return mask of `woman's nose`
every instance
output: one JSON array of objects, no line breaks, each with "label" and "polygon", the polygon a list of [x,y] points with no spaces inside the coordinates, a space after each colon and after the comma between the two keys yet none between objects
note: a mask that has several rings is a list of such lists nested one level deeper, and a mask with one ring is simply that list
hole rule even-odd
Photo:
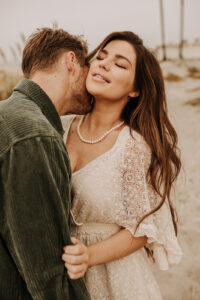
[{"label": "woman's nose", "polygon": [[99,63],[99,67],[100,67],[106,70],[107,71],[109,71],[110,68],[110,64],[108,60],[104,59],[102,60],[100,60]]}]

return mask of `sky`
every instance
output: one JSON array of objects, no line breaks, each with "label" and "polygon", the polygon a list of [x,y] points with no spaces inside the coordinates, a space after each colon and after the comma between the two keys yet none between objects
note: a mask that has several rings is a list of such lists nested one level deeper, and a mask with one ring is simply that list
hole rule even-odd
[{"label": "sky", "polygon": [[[16,0],[0,0],[0,47],[5,52],[8,59],[12,57],[10,47],[16,48],[16,42],[21,43],[20,33],[23,33],[27,38],[37,27],[52,27],[53,22],[57,22],[58,26],[68,31],[73,34],[83,35],[88,42],[90,51],[97,46],[106,35],[113,31],[126,30],[130,30],[138,34],[143,39],[146,46],[152,49],[161,44],[159,0]],[[165,29],[166,43],[179,43],[180,21],[180,0],[163,0],[164,4]],[[185,19],[184,38],[191,42],[196,38],[200,38],[200,0],[185,0]]]}]

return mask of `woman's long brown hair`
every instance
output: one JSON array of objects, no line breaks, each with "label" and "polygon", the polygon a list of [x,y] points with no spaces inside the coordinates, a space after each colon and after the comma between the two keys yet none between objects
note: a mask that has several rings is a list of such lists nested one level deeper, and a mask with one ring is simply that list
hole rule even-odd
[{"label": "woman's long brown hair", "polygon": [[152,151],[151,161],[147,176],[155,191],[161,196],[161,200],[158,206],[153,210],[142,218],[138,224],[136,230],[141,222],[147,217],[161,208],[164,202],[168,199],[173,222],[175,231],[177,235],[176,214],[170,199],[170,194],[173,182],[178,176],[181,166],[181,162],[179,158],[177,146],[177,134],[170,121],[167,114],[167,107],[164,83],[161,69],[157,60],[151,52],[143,45],[143,41],[135,34],[129,31],[113,32],[105,38],[98,47],[91,52],[88,57],[88,62],[92,59],[98,51],[99,49],[103,49],[107,44],[114,40],[121,40],[126,41],[132,45],[136,52],[137,57],[136,64],[136,72],[134,85],[134,89],[140,93],[138,97],[130,100],[125,107],[122,113],[122,117],[125,122],[130,128],[135,130],[142,135]]}]

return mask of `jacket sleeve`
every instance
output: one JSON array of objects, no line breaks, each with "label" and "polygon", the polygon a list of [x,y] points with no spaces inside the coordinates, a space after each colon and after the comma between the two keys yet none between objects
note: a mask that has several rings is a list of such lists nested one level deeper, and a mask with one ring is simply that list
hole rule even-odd
[{"label": "jacket sleeve", "polygon": [[68,276],[61,258],[63,251],[63,246],[70,243],[70,237],[68,224],[70,195],[70,169],[66,151],[63,144],[55,138],[49,137],[35,137],[18,143],[6,154],[1,167],[1,175],[3,179],[2,187],[3,191],[3,215],[5,220],[2,235],[8,249],[21,275],[26,283],[29,292],[33,299],[39,300],[48,299],[57,299],[62,300],[73,299],[68,295],[71,288],[74,294],[73,287],[77,289],[77,293],[80,294],[80,299],[88,299],[86,288],[81,280],[77,281],[71,282]]}]

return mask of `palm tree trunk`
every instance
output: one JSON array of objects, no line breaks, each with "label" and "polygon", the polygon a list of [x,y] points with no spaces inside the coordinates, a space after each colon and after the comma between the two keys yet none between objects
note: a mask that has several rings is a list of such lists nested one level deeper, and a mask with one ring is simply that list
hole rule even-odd
[{"label": "palm tree trunk", "polygon": [[181,3],[180,14],[180,37],[179,52],[179,58],[182,59],[183,59],[183,39],[184,23],[184,0],[181,0],[180,5]]},{"label": "palm tree trunk", "polygon": [[161,0],[159,1],[160,5],[160,14],[161,30],[161,37],[162,41],[163,57],[164,62],[167,58],[166,57],[166,52],[165,37],[164,22],[164,13],[163,4],[163,0]]}]

